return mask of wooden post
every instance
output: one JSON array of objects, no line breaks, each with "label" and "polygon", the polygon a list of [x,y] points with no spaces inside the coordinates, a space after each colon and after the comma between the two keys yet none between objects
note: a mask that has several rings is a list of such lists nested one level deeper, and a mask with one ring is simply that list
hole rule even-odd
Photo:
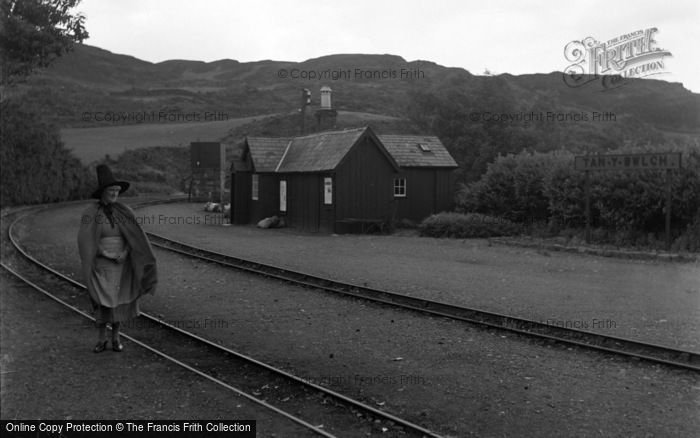
[{"label": "wooden post", "polygon": [[586,243],[590,243],[591,233],[590,227],[591,223],[590,198],[590,171],[586,170],[585,173],[585,202],[586,218],[586,222],[585,237]]},{"label": "wooden post", "polygon": [[666,169],[666,213],[665,222],[666,244],[666,249],[670,251],[671,243],[671,230],[670,226],[671,218],[671,205],[672,201],[671,178],[671,169]]},{"label": "wooden post", "polygon": [[671,218],[672,196],[672,169],[682,169],[682,154],[678,152],[662,152],[660,153],[628,154],[615,154],[592,156],[575,156],[574,169],[585,171],[586,232],[586,242],[590,243],[591,235],[590,176],[588,171],[621,170],[666,170],[666,184],[665,220],[666,248],[671,249]]},{"label": "wooden post", "polygon": [[225,171],[223,167],[223,163],[222,162],[222,166],[219,170],[219,190],[220,194],[219,199],[219,204],[221,205],[222,211],[223,213],[224,201],[225,179]]},{"label": "wooden post", "polygon": [[300,135],[304,136],[305,132],[305,118],[306,108],[311,102],[311,92],[307,89],[302,89],[302,95],[300,113],[301,121],[300,125],[301,131]]}]

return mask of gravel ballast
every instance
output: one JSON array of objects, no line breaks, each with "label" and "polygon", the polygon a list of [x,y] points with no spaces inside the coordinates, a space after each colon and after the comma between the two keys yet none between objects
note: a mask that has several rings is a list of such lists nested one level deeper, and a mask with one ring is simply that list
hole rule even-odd
[{"label": "gravel ballast", "polygon": [[[273,282],[158,250],[161,279],[158,295],[144,299],[143,309],[179,323],[201,335],[357,397],[451,435],[507,436],[618,435],[698,435],[700,429],[696,417],[700,392],[697,375],[581,350],[547,347],[497,332],[490,332],[440,318],[431,318]],[[297,245],[296,257],[289,257],[290,263],[318,263],[335,239],[345,241],[349,248],[332,248],[339,254],[353,255],[357,264],[374,253],[387,254],[385,236],[306,236],[293,233],[218,226],[226,232],[239,231],[245,235],[228,241],[236,242],[235,249],[263,252],[268,236],[281,236]],[[72,207],[34,216],[22,233],[30,248],[63,271],[77,273],[75,234],[82,208]],[[189,225],[178,233],[177,239],[202,239],[201,245],[212,248],[224,240],[206,228]],[[334,260],[350,278],[359,269],[344,258]],[[401,260],[418,252],[394,250]],[[292,250],[281,244],[276,258]],[[437,247],[444,241],[417,238]],[[493,265],[503,254],[489,255]],[[433,249],[449,255],[454,249]],[[357,253],[362,246],[370,248],[367,252]],[[435,267],[426,256],[427,268]],[[182,208],[188,206],[158,206]]]},{"label": "gravel ballast", "polygon": [[187,243],[224,253],[344,281],[549,323],[666,345],[675,348],[700,352],[700,263],[672,263],[653,261],[627,260],[490,245],[482,239],[464,240],[425,238],[411,236],[302,234],[289,229],[260,229],[250,226],[222,226],[224,220],[220,214],[202,212],[200,204],[171,204],[145,208],[138,213],[146,229]]},{"label": "gravel ballast", "polygon": [[125,352],[115,353],[109,349],[101,354],[93,354],[92,349],[96,340],[96,331],[92,323],[21,283],[3,271],[0,275],[0,315],[2,319],[0,326],[0,352],[2,359],[2,420],[34,419],[81,420],[119,419],[124,420],[166,420],[257,419],[258,437],[286,436],[316,436],[300,426],[149,352],[127,341]]}]

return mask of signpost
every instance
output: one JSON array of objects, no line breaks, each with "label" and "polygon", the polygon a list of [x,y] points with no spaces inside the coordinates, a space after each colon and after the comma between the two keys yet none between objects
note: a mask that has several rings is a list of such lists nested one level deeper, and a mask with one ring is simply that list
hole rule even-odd
[{"label": "signpost", "polygon": [[681,153],[647,153],[643,154],[627,154],[605,155],[597,155],[575,156],[575,166],[576,170],[593,171],[618,170],[669,170],[681,168]]},{"label": "signpost", "polygon": [[681,169],[681,153],[670,152],[665,153],[623,154],[597,155],[575,156],[575,169],[585,171],[586,209],[586,242],[590,242],[590,182],[589,171],[615,171],[628,170],[632,171],[647,170],[666,170],[666,206],[665,210],[666,216],[665,220],[666,246],[670,248],[671,238],[670,228],[671,212],[671,170]]}]

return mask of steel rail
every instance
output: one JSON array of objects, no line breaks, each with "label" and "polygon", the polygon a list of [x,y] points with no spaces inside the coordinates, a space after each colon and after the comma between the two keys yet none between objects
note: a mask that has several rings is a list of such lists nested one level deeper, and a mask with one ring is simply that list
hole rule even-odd
[{"label": "steel rail", "polygon": [[303,286],[385,304],[423,313],[477,324],[518,334],[623,356],[633,357],[642,360],[700,372],[700,353],[675,349],[661,345],[571,328],[559,326],[497,313],[430,300],[338,281],[256,261],[252,261],[187,244],[149,231],[148,236],[154,246],[180,254],[228,267]]},{"label": "steel rail", "polygon": [[[169,330],[174,331],[189,338],[261,368],[306,387],[322,393],[337,400],[371,414],[394,423],[409,431],[413,431],[423,436],[435,438],[442,438],[442,436],[424,427],[386,412],[382,411],[364,403],[275,367],[199,336],[168,323],[147,313],[141,312],[141,316],[156,324],[164,327]],[[13,246],[24,258],[53,275],[79,289],[86,290],[84,285],[40,261],[27,252],[17,241],[12,233],[14,226],[25,216],[23,215],[14,220],[8,230],[8,237]],[[149,350],[153,349],[139,341],[135,341]],[[54,296],[54,300],[64,303],[60,298]],[[209,376],[210,380],[219,380],[214,377]],[[319,433],[323,435],[325,431],[318,429]],[[123,336],[130,340],[136,340],[131,337]],[[3,268],[10,270],[3,262]],[[75,309],[85,316],[85,312]],[[51,294],[43,290],[45,294]]]},{"label": "steel rail", "polygon": [[[161,357],[185,369],[219,385],[226,389],[244,397],[249,400],[290,420],[310,430],[319,435],[329,438],[335,438],[335,436],[317,427],[262,400],[199,370],[155,348],[150,346],[127,334],[121,332],[120,336]],[[47,291],[8,266],[4,262],[0,262],[0,266],[8,272],[29,286],[51,299],[84,317],[94,322],[96,320],[92,316]]]}]

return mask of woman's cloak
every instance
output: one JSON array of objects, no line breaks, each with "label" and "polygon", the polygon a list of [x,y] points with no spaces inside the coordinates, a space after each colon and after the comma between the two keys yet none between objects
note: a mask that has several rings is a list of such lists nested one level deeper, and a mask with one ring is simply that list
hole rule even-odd
[{"label": "woman's cloak", "polygon": [[[122,203],[114,202],[112,208],[115,226],[118,226],[128,248],[129,252],[124,264],[122,279],[122,287],[130,287],[129,294],[134,300],[144,294],[155,293],[157,281],[157,273],[156,260],[149,241],[131,209]],[[107,220],[105,214],[97,215],[102,207],[99,202],[91,205],[82,215],[80,229],[78,235],[78,247],[81,260],[82,272],[94,310],[100,303],[97,297],[96,288],[100,286],[99,272],[95,271],[95,261],[98,256],[99,250],[101,219]]]}]

